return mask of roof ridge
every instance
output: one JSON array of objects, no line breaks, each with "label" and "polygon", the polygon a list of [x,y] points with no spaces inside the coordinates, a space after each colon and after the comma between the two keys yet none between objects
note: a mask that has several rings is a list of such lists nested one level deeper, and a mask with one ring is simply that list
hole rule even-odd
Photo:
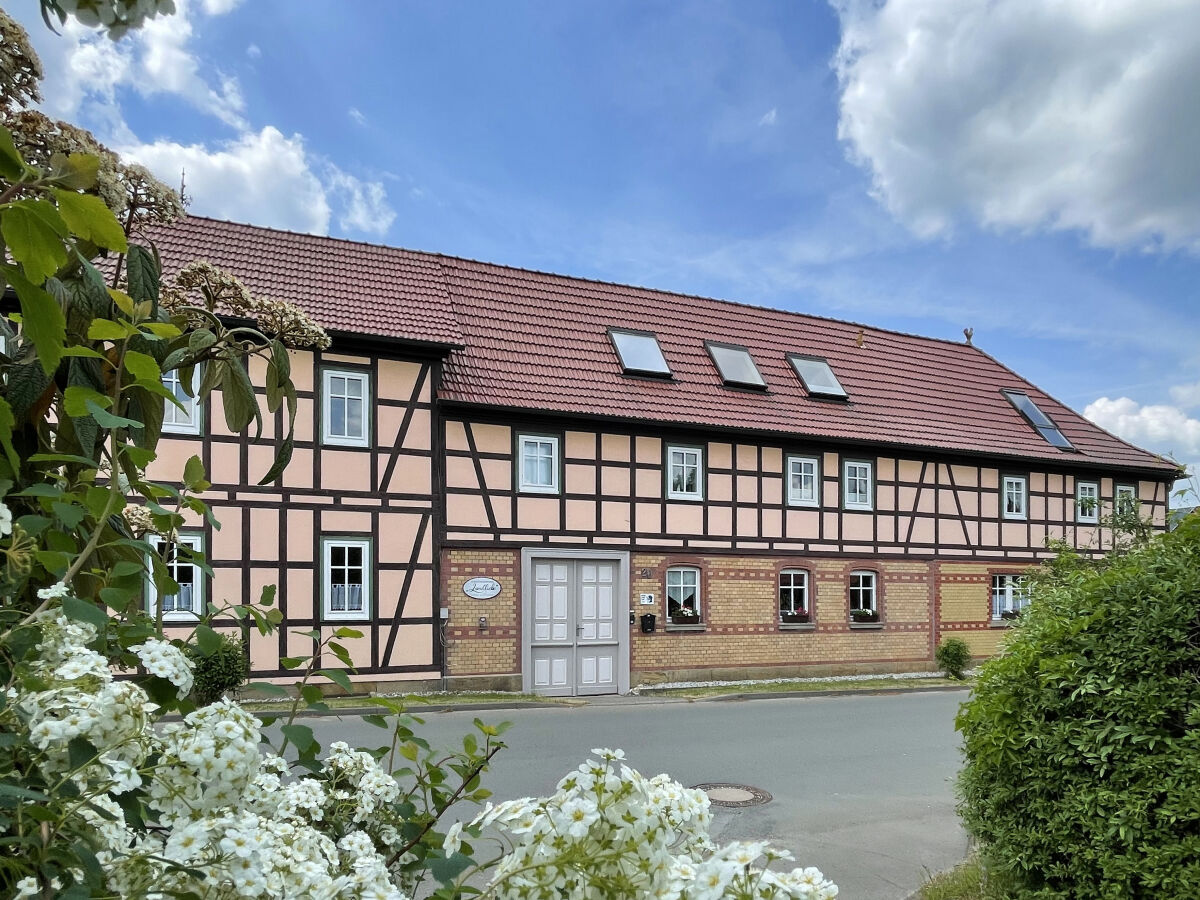
[{"label": "roof ridge", "polygon": [[779,307],[699,294],[693,294],[669,289],[569,274],[542,269],[478,259],[471,257],[319,234],[212,217],[188,214],[187,219],[197,219],[289,235],[406,253],[450,263],[463,263],[562,279],[570,281],[636,290],[689,300],[697,300],[775,313],[861,328],[876,333],[938,343],[960,348],[970,346],[964,341],[926,335],[873,325],[868,323]]}]

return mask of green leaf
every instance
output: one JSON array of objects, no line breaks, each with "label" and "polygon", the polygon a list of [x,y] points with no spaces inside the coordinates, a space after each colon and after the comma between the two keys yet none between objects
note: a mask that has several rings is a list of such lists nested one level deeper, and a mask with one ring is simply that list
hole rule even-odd
[{"label": "green leaf", "polygon": [[289,432],[288,436],[281,442],[272,466],[258,483],[260,485],[265,485],[277,479],[290,463],[294,450],[294,438],[293,433]]},{"label": "green leaf", "polygon": [[136,304],[132,297],[120,290],[110,287],[107,290],[107,294],[119,310],[132,318],[134,317]]},{"label": "green leaf", "polygon": [[126,237],[120,224],[112,212],[98,196],[54,188],[52,192],[57,200],[59,213],[72,232],[101,247],[119,252],[125,252],[128,248]]},{"label": "green leaf", "polygon": [[26,166],[12,139],[11,133],[5,128],[0,127],[0,176],[11,182],[15,181],[24,173]]},{"label": "green leaf", "polygon": [[95,604],[78,598],[72,595],[67,595],[62,601],[62,608],[65,615],[71,619],[88,623],[96,627],[102,633],[108,622],[108,614]]},{"label": "green leaf", "polygon": [[230,362],[224,368],[221,386],[224,411],[227,426],[233,433],[241,433],[254,420],[258,425],[258,429],[261,433],[261,418],[253,386],[245,369],[239,362]]},{"label": "green leaf", "polygon": [[153,255],[143,246],[135,244],[129,246],[126,261],[127,284],[130,295],[138,302],[155,302],[159,299],[160,283],[160,273],[159,266]]},{"label": "green leaf", "polygon": [[320,669],[317,674],[325,677],[336,684],[348,693],[353,693],[353,686],[347,674],[344,670],[336,669]]},{"label": "green leaf", "polygon": [[107,359],[103,354],[89,347],[81,345],[74,345],[63,348],[63,357],[89,358],[103,360]]},{"label": "green leaf", "polygon": [[3,449],[4,453],[14,472],[20,471],[20,462],[12,441],[13,427],[15,422],[12,409],[5,398],[0,397],[0,445]]},{"label": "green leaf", "polygon": [[156,384],[160,384],[162,375],[157,361],[150,355],[131,350],[126,352],[124,359],[124,366],[136,379]]},{"label": "green leaf", "polygon": [[312,656],[305,656],[303,657],[281,657],[280,662],[281,668],[289,670],[298,668],[306,663]]},{"label": "green leaf", "polygon": [[56,502],[52,504],[52,509],[56,517],[69,529],[76,529],[88,513],[87,509],[72,503]]},{"label": "green leaf", "polygon": [[201,624],[196,627],[195,632],[198,650],[206,657],[220,650],[224,641],[219,634],[210,627],[206,625]]},{"label": "green leaf", "polygon": [[428,859],[429,870],[441,884],[448,884],[473,864],[472,858],[461,852],[457,852],[448,857],[444,858],[433,856]]},{"label": "green leaf", "polygon": [[277,589],[277,585],[265,585],[260,596],[259,605],[265,607],[272,607],[275,600]]},{"label": "green leaf", "polygon": [[203,462],[199,456],[193,454],[184,465],[183,480],[186,487],[194,492],[202,492],[211,487],[211,483],[206,480]]},{"label": "green leaf", "polygon": [[312,729],[307,725],[293,724],[281,726],[281,731],[302,755],[316,747],[317,745]]},{"label": "green leaf", "polygon": [[64,391],[64,409],[72,418],[90,415],[87,404],[91,403],[105,408],[111,405],[111,399],[107,396],[92,388],[80,385],[71,385]]},{"label": "green leaf", "polygon": [[[88,329],[87,339],[97,341],[121,341],[131,336],[131,327],[108,319],[98,318],[93,320]],[[135,329],[132,333],[136,333]]]},{"label": "green leaf", "polygon": [[99,159],[96,155],[76,152],[66,155],[57,152],[51,156],[51,174],[58,185],[73,190],[88,190],[95,186],[98,177]]},{"label": "green leaf", "polygon": [[255,682],[253,686],[254,690],[271,696],[282,697],[289,696],[286,688],[281,685],[265,682]]},{"label": "green leaf", "polygon": [[132,419],[112,414],[102,408],[91,399],[85,401],[85,406],[91,415],[102,428],[112,429],[125,427],[139,429],[143,427],[142,423]]},{"label": "green leaf", "polygon": [[[67,262],[68,256],[63,240],[66,235],[66,227],[52,206],[44,201],[21,200],[0,212],[0,231],[12,257],[20,264],[29,280],[34,284],[40,284],[55,273]],[[47,215],[41,204],[49,209],[54,216]]]},{"label": "green leaf", "polygon": [[68,762],[70,770],[76,770],[90,762],[97,754],[97,749],[87,740],[81,736],[77,736],[68,742]]},{"label": "green leaf", "polygon": [[48,292],[30,282],[19,270],[11,266],[0,266],[0,270],[16,291],[20,300],[24,335],[34,343],[43,370],[49,375],[55,372],[61,359],[66,339],[66,321],[61,307]]}]

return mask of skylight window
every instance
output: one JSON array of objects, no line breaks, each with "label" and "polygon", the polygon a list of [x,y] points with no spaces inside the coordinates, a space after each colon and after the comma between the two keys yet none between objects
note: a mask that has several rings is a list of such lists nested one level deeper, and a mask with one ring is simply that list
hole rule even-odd
[{"label": "skylight window", "polygon": [[649,332],[609,329],[609,335],[618,354],[625,373],[669,378],[672,374],[654,334]]},{"label": "skylight window", "polygon": [[849,396],[824,358],[794,354],[790,354],[788,357],[809,394],[815,396],[845,399]]},{"label": "skylight window", "polygon": [[747,349],[739,346],[710,342],[706,342],[706,347],[724,382],[728,385],[758,388],[766,388],[766,383]]},{"label": "skylight window", "polygon": [[1069,450],[1075,450],[1073,446],[1060,430],[1026,393],[1004,389],[1002,392],[1013,405],[1030,423],[1048,443],[1060,449]]}]

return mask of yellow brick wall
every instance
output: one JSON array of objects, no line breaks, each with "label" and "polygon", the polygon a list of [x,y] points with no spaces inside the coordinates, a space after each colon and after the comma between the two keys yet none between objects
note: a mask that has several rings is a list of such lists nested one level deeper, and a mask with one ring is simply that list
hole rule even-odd
[{"label": "yellow brick wall", "polygon": [[[1007,630],[990,622],[990,571],[1011,568],[986,562],[945,563],[904,560],[788,560],[788,565],[810,570],[816,625],[814,630],[781,630],[777,621],[777,580],[782,561],[776,557],[634,553],[630,557],[632,609],[636,616],[652,611],[658,617],[656,633],[643,635],[637,625],[631,626],[631,681],[635,683],[683,670],[808,670],[826,672],[929,668],[936,641],[950,635],[964,639],[976,657],[995,653]],[[447,550],[443,556],[441,604],[451,610],[446,632],[447,675],[454,676],[520,674],[521,656],[520,550]],[[679,564],[700,567],[705,631],[666,630],[665,569]],[[878,571],[884,627],[878,630],[852,629],[848,622],[848,574],[857,568]],[[461,593],[463,582],[480,575],[497,579],[502,593],[488,601],[470,598]],[[934,603],[941,603],[940,633],[931,634]],[[654,606],[639,605],[642,593],[654,594]],[[479,616],[488,616],[488,629],[478,628]]]},{"label": "yellow brick wall", "polygon": [[[445,629],[446,673],[452,676],[519,673],[520,669],[520,627],[519,552],[504,550],[451,550],[446,553],[442,568],[441,605],[451,612]],[[501,584],[501,593],[488,600],[469,597],[462,590],[464,583],[474,577],[491,577]],[[487,628],[479,628],[480,616],[487,617]]]}]

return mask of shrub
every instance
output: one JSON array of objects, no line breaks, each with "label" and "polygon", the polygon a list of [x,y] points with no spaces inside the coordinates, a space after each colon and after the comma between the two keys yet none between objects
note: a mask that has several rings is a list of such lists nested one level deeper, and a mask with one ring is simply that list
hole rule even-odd
[{"label": "shrub", "polygon": [[250,669],[249,659],[240,639],[234,635],[225,635],[210,653],[205,655],[193,647],[188,647],[194,668],[194,683],[191,699],[198,706],[206,706],[216,702],[227,694],[233,696],[248,680]]},{"label": "shrub", "polygon": [[1013,897],[1052,900],[1104,898],[1200,898],[1200,623],[1200,519],[1097,565],[1063,553],[1034,585],[1034,599],[1000,655],[982,666],[972,697],[957,717],[967,759],[960,777],[960,812],[990,865],[1018,878]]},{"label": "shrub", "polygon": [[935,652],[935,659],[939,667],[948,677],[960,680],[964,679],[964,673],[971,660],[971,654],[969,648],[965,642],[958,638],[947,638],[940,643]]}]

